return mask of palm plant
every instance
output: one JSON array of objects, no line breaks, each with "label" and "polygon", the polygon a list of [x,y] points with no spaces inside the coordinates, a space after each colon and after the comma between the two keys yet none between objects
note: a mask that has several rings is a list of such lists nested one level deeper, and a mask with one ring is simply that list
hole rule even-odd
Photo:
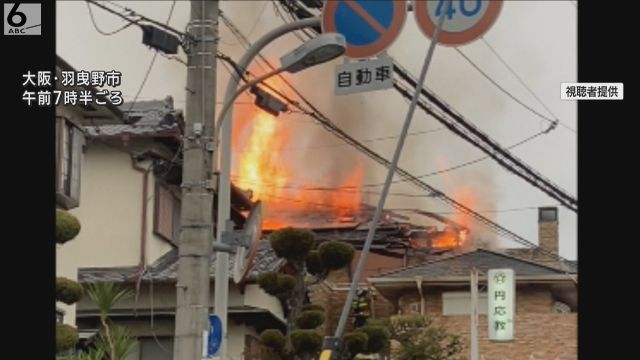
[{"label": "palm plant", "polygon": [[[98,341],[97,349],[109,349],[105,351],[110,360],[120,360],[124,359],[134,346],[135,342],[125,329],[117,326],[111,327],[108,320],[108,314],[115,304],[131,295],[132,291],[117,284],[110,282],[98,282],[89,284],[86,294],[96,305],[100,313],[100,320],[105,332]],[[86,360],[94,360],[90,358]]]}]

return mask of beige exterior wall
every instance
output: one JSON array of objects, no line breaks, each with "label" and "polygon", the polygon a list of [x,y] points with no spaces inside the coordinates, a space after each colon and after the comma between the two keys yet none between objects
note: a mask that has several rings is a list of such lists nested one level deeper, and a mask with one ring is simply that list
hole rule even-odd
[{"label": "beige exterior wall", "polygon": [[[153,283],[153,308],[156,312],[154,318],[154,324],[152,329],[149,320],[141,320],[131,319],[127,320],[115,319],[118,324],[124,326],[136,337],[173,337],[175,326],[173,316],[162,315],[162,309],[175,309],[176,301],[176,289],[174,283]],[[229,306],[240,306],[244,305],[253,306],[268,310],[282,318],[282,310],[278,301],[258,288],[254,283],[246,286],[244,296],[238,287],[230,283],[229,292]],[[259,335],[253,327],[230,321],[229,326],[228,351],[229,359],[243,359],[243,354],[245,350],[245,335],[251,335],[258,338]],[[144,283],[141,287],[137,302],[134,297],[123,300],[115,306],[113,310],[125,309],[130,310],[135,308],[142,313],[147,314],[151,308],[151,289],[149,283]],[[95,310],[95,306],[87,299],[83,299],[77,305],[81,311]],[[213,290],[215,285],[211,282],[210,304],[213,308],[214,301]],[[129,360],[138,360],[137,356],[132,356]]]},{"label": "beige exterior wall", "polygon": [[259,308],[267,309],[280,319],[286,321],[284,317],[284,313],[281,305],[279,300],[275,297],[271,296],[265,292],[256,284],[250,284],[245,287],[244,301],[244,305]]},{"label": "beige exterior wall", "polygon": [[[130,156],[126,153],[98,143],[94,143],[87,146],[81,167],[81,179],[80,206],[69,211],[81,222],[81,231],[75,239],[56,249],[56,275],[77,280],[77,269],[83,267],[98,267],[131,266],[137,265],[140,259],[141,223],[143,180],[143,174],[132,168]],[[146,239],[147,251],[147,263],[151,263],[171,249],[171,245],[153,233],[154,207],[154,177],[151,173],[148,178],[147,219]],[[75,324],[75,307],[59,303],[58,307],[66,311],[64,323]],[[149,163],[140,163],[142,167],[147,167]]]}]

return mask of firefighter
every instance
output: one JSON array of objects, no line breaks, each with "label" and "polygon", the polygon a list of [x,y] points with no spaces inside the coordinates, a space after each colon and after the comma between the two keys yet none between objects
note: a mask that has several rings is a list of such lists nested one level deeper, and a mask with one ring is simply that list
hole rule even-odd
[{"label": "firefighter", "polygon": [[370,316],[368,291],[364,289],[358,289],[356,293],[356,297],[352,304],[352,311],[354,315],[354,328],[358,328],[364,326],[367,320]]}]

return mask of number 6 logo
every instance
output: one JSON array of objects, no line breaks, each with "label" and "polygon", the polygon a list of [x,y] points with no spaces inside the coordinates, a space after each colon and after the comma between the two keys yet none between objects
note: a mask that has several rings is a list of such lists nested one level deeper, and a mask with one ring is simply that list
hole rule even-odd
[{"label": "number 6 logo", "polygon": [[[444,45],[457,46],[465,44],[475,40],[483,35],[494,23],[502,7],[503,0],[452,0],[451,6],[445,17],[443,28],[439,36],[438,42]],[[426,36],[433,38],[437,22],[443,11],[446,11],[449,0],[414,0],[414,12],[418,25]]]}]

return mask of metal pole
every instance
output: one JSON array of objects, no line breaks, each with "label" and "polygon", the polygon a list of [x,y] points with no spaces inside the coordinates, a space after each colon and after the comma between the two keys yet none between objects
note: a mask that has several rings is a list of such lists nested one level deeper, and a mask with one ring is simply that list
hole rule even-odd
[{"label": "metal pole", "polygon": [[201,360],[203,356],[203,334],[208,328],[211,248],[211,239],[213,227],[212,207],[213,203],[212,160],[213,153],[208,145],[213,141],[216,88],[216,69],[218,0],[192,0],[188,33],[194,40],[188,53],[187,102],[186,106],[185,131],[183,142],[182,206],[180,224],[179,250],[174,347],[173,360]]},{"label": "metal pole", "polygon": [[[232,121],[232,109],[230,109],[225,116],[220,127],[220,134],[216,134],[216,138],[220,138],[220,167],[218,196],[217,233],[216,242],[221,243],[223,232],[234,230],[226,228],[230,216],[230,188]],[[220,318],[223,330],[223,338],[219,353],[221,359],[226,360],[226,345],[228,338],[227,313],[229,278],[228,274],[229,268],[229,254],[222,252],[216,252],[214,306],[215,314]],[[245,71],[252,60],[267,44],[285,34],[302,28],[320,26],[320,18],[316,17],[285,24],[271,31],[263,36],[250,47],[237,64],[240,71]],[[231,103],[241,78],[238,74],[233,73],[227,85],[223,104]]]},{"label": "metal pole", "polygon": [[439,21],[424,62],[409,109],[404,122],[399,140],[396,147],[394,154],[384,185],[375,213],[368,232],[367,236],[350,288],[347,298],[345,301],[339,322],[334,335],[337,340],[342,337],[349,314],[351,306],[358,284],[361,275],[363,271],[373,238],[375,234],[388,193],[410,125],[426,76],[428,68],[432,58],[440,31],[444,22],[444,15],[449,12],[452,0],[448,0],[447,10],[440,15]]},{"label": "metal pole", "polygon": [[473,360],[479,360],[478,335],[477,322],[478,324],[478,270],[474,267],[471,271],[470,275],[472,280],[470,281],[471,287],[471,314],[470,350],[471,354],[470,359]]}]

